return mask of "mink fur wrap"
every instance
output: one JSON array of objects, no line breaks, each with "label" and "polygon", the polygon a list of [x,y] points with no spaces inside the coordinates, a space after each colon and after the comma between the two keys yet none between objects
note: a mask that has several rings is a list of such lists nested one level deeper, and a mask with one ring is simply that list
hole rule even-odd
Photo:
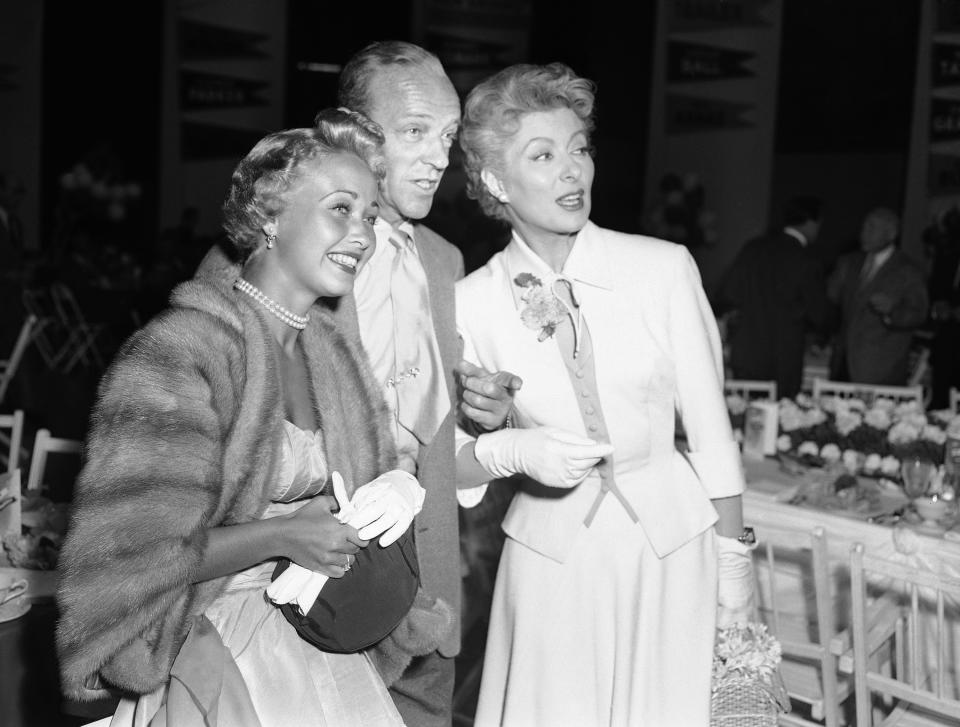
[{"label": "mink fur wrap", "polygon": [[[277,372],[279,358],[261,310],[245,296],[215,283],[197,279],[182,284],[172,293],[171,306],[126,341],[100,384],[72,509],[71,524],[61,553],[57,642],[64,693],[79,699],[102,697],[105,683],[133,693],[146,693],[165,683],[172,663],[194,619],[219,596],[226,578],[192,584],[202,562],[207,528],[256,520],[267,507],[277,465],[284,408]],[[387,408],[357,340],[349,340],[316,305],[300,340],[308,367],[315,413],[324,436],[329,467],[342,472],[349,492],[395,466],[395,446],[386,426]]]}]

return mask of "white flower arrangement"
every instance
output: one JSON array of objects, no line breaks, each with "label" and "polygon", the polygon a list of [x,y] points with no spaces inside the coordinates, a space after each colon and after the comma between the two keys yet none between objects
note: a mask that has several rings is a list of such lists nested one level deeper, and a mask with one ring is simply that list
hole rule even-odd
[{"label": "white flower arrangement", "polygon": [[746,682],[763,691],[772,713],[790,711],[790,703],[779,673],[782,651],[779,641],[769,633],[765,624],[756,622],[749,622],[718,629],[712,664],[712,706],[714,713],[727,711],[736,706],[740,685]]}]

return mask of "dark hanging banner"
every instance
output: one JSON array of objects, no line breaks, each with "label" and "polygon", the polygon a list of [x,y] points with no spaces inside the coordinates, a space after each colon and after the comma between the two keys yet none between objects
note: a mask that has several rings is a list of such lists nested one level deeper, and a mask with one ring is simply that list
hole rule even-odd
[{"label": "dark hanging banner", "polygon": [[755,125],[741,117],[751,110],[752,106],[748,104],[731,102],[717,99],[668,94],[666,99],[665,130],[666,134],[679,134],[748,128]]},{"label": "dark hanging banner", "polygon": [[234,159],[238,161],[264,136],[266,130],[250,130],[184,120],[181,124],[181,155],[183,160]]},{"label": "dark hanging banner", "polygon": [[960,85],[960,45],[949,43],[934,43],[932,49],[932,65],[931,82],[934,88],[949,86]]},{"label": "dark hanging banner", "polygon": [[674,0],[667,4],[667,10],[670,14],[668,21],[668,32],[687,32],[710,31],[726,28],[767,27],[773,25],[762,13],[763,6],[769,5],[770,0]]},{"label": "dark hanging banner", "polygon": [[937,4],[936,11],[936,21],[934,31],[942,33],[960,32],[960,2],[957,0],[936,0]]},{"label": "dark hanging banner", "polygon": [[749,77],[755,74],[743,64],[755,57],[754,53],[701,44],[697,44],[670,40],[668,44],[667,55],[667,80],[672,83],[710,81]]},{"label": "dark hanging banner", "polygon": [[948,194],[955,194],[960,192],[960,156],[949,154],[937,154],[930,154],[928,177],[928,193],[934,196]]},{"label": "dark hanging banner", "polygon": [[262,33],[247,31],[185,19],[180,19],[179,27],[180,61],[228,60],[266,58],[267,54],[260,50],[257,45],[267,40],[268,36]]},{"label": "dark hanging banner", "polygon": [[935,142],[940,141],[950,141],[960,139],[960,100],[942,98],[932,97],[930,124],[930,140]]},{"label": "dark hanging banner", "polygon": [[261,81],[250,80],[210,73],[205,73],[189,70],[180,70],[180,102],[182,111],[211,109],[266,106],[267,102],[259,93],[270,85]]}]

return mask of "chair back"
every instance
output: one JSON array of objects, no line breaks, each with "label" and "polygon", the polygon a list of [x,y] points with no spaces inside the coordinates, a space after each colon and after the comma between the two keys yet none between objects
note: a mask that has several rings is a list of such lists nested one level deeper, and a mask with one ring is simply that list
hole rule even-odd
[{"label": "chair back", "polygon": [[54,309],[58,317],[58,321],[68,336],[63,357],[63,371],[68,372],[78,363],[88,364],[92,362],[102,369],[104,365],[103,358],[99,350],[97,339],[104,327],[103,324],[88,321],[70,287],[58,281],[51,286],[51,295]]},{"label": "chair back", "polygon": [[83,455],[83,442],[77,439],[53,437],[47,428],[38,430],[35,437],[26,489],[30,491],[39,490],[45,485],[45,473],[49,454],[62,454]]},{"label": "chair back", "polygon": [[11,472],[18,469],[21,453],[24,422],[24,411],[18,409],[12,414],[0,414],[0,442],[8,448],[6,452],[0,450],[0,460],[4,460],[7,466],[6,471]]},{"label": "chair back", "polygon": [[724,393],[728,395],[738,395],[748,401],[756,399],[767,399],[773,401],[777,401],[777,385],[775,380],[769,380],[726,379],[724,382]]},{"label": "chair back", "polygon": [[21,507],[21,469],[15,469],[0,475],[0,539],[11,534],[18,536],[22,534]]},{"label": "chair back", "polygon": [[[960,607],[960,579],[867,554],[861,542],[851,547],[850,561],[854,684],[858,727],[869,727],[876,724],[957,724],[960,719],[960,705],[954,685],[947,685],[952,673],[946,652],[953,640],[945,613]],[[878,646],[871,632],[872,584],[883,583],[883,598],[895,598],[902,618],[901,624],[878,648],[890,649],[895,656],[893,668],[876,666]],[[883,698],[874,701],[874,694]]]},{"label": "chair back", "polygon": [[818,400],[823,397],[860,398],[869,403],[878,398],[888,398],[898,402],[915,401],[923,406],[925,401],[922,385],[908,386],[891,386],[875,385],[819,379],[815,379],[813,383],[812,397]]},{"label": "chair back", "polygon": [[954,387],[950,387],[949,392],[949,407],[951,411],[956,412],[960,411],[960,389]]},{"label": "chair back", "polygon": [[28,313],[23,322],[9,358],[0,361],[0,403],[2,403],[8,388],[17,371],[28,346],[31,340],[32,334],[38,322],[36,316]]},{"label": "chair back", "polygon": [[[811,717],[818,722],[805,721],[796,711],[789,715],[789,723],[836,727],[840,724],[841,702],[851,693],[850,684],[838,676],[836,656],[831,652],[831,641],[837,634],[834,611],[835,605],[831,594],[826,532],[821,526],[808,530],[766,523],[758,532],[759,545],[753,554],[757,582],[756,595],[757,617],[780,642],[782,649],[781,675],[791,700],[808,705]],[[796,592],[804,594],[803,598],[797,599]]]}]

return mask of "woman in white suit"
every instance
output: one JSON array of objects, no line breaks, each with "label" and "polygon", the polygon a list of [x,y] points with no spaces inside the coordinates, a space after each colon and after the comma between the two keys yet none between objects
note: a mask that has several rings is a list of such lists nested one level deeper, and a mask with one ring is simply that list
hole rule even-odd
[{"label": "woman in white suit", "polygon": [[[489,263],[457,284],[457,314],[466,359],[490,371],[511,371],[524,381],[515,398],[511,427],[469,439],[461,435],[460,460],[471,454],[489,476],[504,477],[518,472],[530,476],[516,495],[502,524],[507,536],[495,587],[476,725],[502,725],[695,727],[708,724],[712,650],[718,621],[746,620],[753,591],[749,552],[753,531],[744,530],[740,497],[745,483],[723,396],[720,339],[694,262],[683,245],[603,229],[589,221],[594,164],[591,147],[593,84],[557,62],[546,66],[514,65],[480,83],[467,97],[461,133],[470,193],[488,215],[510,224],[513,238]],[[675,413],[679,410],[691,450],[680,455],[674,444]]]}]

